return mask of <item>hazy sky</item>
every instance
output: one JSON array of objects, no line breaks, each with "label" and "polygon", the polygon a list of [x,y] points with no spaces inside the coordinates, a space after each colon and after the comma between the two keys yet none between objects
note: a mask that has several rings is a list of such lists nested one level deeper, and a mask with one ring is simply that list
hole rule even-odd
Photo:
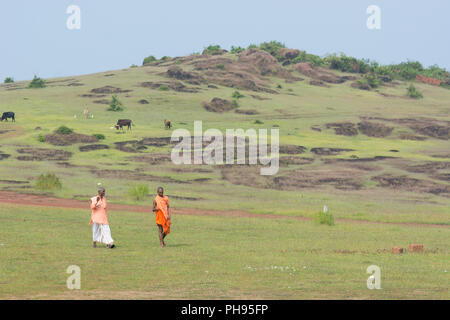
[{"label": "hazy sky", "polygon": [[[208,0],[51,0],[13,0],[0,2],[1,49],[0,54],[0,82],[8,75],[18,80],[31,79],[35,74],[43,78],[84,74],[128,67],[132,64],[140,65],[145,56],[180,56],[200,51],[209,44],[218,44],[228,50],[233,44],[245,47],[252,43],[275,40],[285,43],[289,47],[321,55],[340,51],[359,58],[369,58],[384,64],[416,59],[426,66],[434,64],[450,69],[450,18],[450,0],[329,0],[279,0],[275,1],[259,0],[228,0],[224,1]],[[381,10],[381,30],[369,30],[366,25],[368,15],[365,11],[369,5],[378,5]],[[65,11],[73,3],[81,8],[81,30],[69,30],[65,24],[70,15]]]}]

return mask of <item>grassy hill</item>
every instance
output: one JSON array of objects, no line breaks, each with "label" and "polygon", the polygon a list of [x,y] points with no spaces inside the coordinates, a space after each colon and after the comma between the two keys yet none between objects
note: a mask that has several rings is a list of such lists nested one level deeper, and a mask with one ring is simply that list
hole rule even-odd
[{"label": "grassy hill", "polygon": [[[0,84],[0,112],[14,111],[17,122],[0,122],[0,191],[12,191],[21,194],[50,194],[59,198],[86,200],[95,195],[98,182],[106,187],[110,203],[151,205],[152,196],[136,201],[128,191],[139,183],[148,186],[152,195],[160,185],[171,198],[171,207],[214,212],[225,217],[175,215],[167,249],[160,250],[152,216],[146,213],[110,210],[112,234],[118,247],[112,251],[90,248],[89,210],[27,206],[23,197],[17,196],[17,204],[2,204],[0,208],[0,298],[261,298],[284,299],[317,298],[449,298],[445,283],[448,261],[448,232],[450,199],[449,158],[450,91],[444,87],[399,77],[378,73],[375,81],[370,74],[321,64],[312,55],[299,62],[291,49],[269,52],[256,49],[226,52],[211,47],[206,52],[185,57],[147,60],[144,66],[81,76],[46,79],[44,88],[29,88],[29,81]],[[275,176],[261,176],[257,165],[175,165],[170,160],[172,130],[182,128],[192,132],[195,120],[203,120],[203,129],[278,128],[280,133],[280,170]],[[65,286],[67,266],[75,263],[83,269],[82,290],[69,292]],[[366,269],[371,263],[382,267],[383,290],[368,290]],[[325,204],[336,219],[336,227],[316,226],[306,218],[313,217]],[[56,174],[63,188],[52,190],[38,189],[38,177],[44,173]],[[407,247],[411,243],[424,243],[424,254],[392,255],[391,246]],[[135,125],[130,132],[120,132],[113,128],[118,119],[132,119]],[[125,109],[120,112],[106,111],[115,95]],[[411,82],[423,96],[421,100],[406,95]],[[164,119],[170,119],[174,128],[165,130]],[[242,212],[258,214],[267,219],[246,215]],[[90,112],[87,120],[82,113],[87,107]]]}]

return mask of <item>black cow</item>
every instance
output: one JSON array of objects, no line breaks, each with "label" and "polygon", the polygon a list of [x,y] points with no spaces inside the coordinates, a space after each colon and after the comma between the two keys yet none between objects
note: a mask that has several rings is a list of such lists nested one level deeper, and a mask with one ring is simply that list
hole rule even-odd
[{"label": "black cow", "polygon": [[13,112],[4,112],[2,116],[0,121],[6,120],[7,122],[8,120],[8,118],[12,118],[12,121],[15,122],[15,113]]},{"label": "black cow", "polygon": [[[115,127],[118,131],[120,128],[123,132],[123,127],[126,126],[128,127],[128,130],[131,130],[132,120],[126,119],[120,119],[115,126]],[[134,124],[133,125],[134,127]]]}]

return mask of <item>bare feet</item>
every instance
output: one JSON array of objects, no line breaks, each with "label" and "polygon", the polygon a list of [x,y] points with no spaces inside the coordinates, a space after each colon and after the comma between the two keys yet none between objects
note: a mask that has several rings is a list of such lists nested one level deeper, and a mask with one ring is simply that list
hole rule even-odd
[{"label": "bare feet", "polygon": [[95,241],[93,244],[93,248],[96,248],[97,246]]}]

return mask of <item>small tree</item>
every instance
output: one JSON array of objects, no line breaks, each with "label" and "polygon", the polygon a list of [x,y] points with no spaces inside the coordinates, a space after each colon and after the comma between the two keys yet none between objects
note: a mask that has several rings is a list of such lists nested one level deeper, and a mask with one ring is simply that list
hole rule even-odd
[{"label": "small tree", "polygon": [[40,190],[46,191],[53,190],[57,190],[62,188],[62,185],[58,177],[54,174],[49,173],[47,174],[41,174],[37,179],[36,184],[36,188]]},{"label": "small tree", "polygon": [[113,94],[112,99],[107,110],[108,111],[112,111],[116,112],[119,111],[123,111],[123,106],[122,102],[119,101],[116,95],[114,95]]},{"label": "small tree", "polygon": [[55,130],[56,135],[57,134],[66,135],[73,133],[73,130],[65,126],[60,126],[59,128]]},{"label": "small tree", "polygon": [[46,87],[45,82],[44,80],[40,78],[35,75],[33,79],[30,83],[28,87],[31,88],[42,88]]},{"label": "small tree", "polygon": [[410,98],[418,99],[423,98],[423,95],[412,85],[414,84],[410,84],[410,85],[407,89],[407,96],[412,97]]},{"label": "small tree", "polygon": [[153,62],[157,60],[154,56],[149,56],[145,58],[144,57],[143,64],[144,65],[148,63]]},{"label": "small tree", "polygon": [[13,83],[14,81],[15,80],[11,77],[6,77],[4,81],[4,83]]},{"label": "small tree", "polygon": [[233,92],[232,97],[236,99],[239,99],[245,97],[245,96],[238,91],[237,90]]}]

